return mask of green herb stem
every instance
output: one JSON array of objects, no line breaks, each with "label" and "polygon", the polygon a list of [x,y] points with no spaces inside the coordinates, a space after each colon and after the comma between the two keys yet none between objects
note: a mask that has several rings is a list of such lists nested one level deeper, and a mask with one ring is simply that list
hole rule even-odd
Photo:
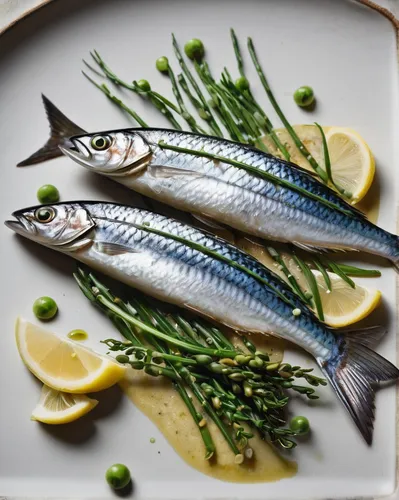
[{"label": "green herb stem", "polygon": [[323,182],[328,183],[328,177],[325,171],[319,166],[317,162],[302,142],[286,118],[276,100],[258,60],[252,39],[248,37],[248,48],[256,70],[267,95],[272,105],[300,152],[309,162],[312,167],[323,181]]},{"label": "green herb stem", "polygon": [[192,86],[202,104],[204,110],[208,113],[209,117],[209,124],[214,134],[218,137],[223,137],[223,134],[215,119],[201,90],[195,79],[191,73],[185,62],[178,45],[175,37],[172,33],[172,39],[176,57],[184,74]]}]

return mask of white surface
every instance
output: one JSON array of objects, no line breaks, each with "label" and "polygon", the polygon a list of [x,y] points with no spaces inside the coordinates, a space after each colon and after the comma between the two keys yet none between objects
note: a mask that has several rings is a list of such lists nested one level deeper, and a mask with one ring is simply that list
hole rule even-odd
[{"label": "white surface", "polygon": [[[351,126],[364,136],[376,155],[382,195],[379,224],[394,232],[398,151],[393,149],[398,135],[398,94],[395,40],[390,22],[377,13],[344,0],[303,0],[299,9],[296,0],[201,1],[163,0],[98,2],[73,0],[48,7],[0,40],[0,136],[2,140],[2,175],[0,187],[0,216],[5,220],[13,210],[36,203],[35,190],[47,181],[59,186],[63,199],[106,199],[133,202],[133,194],[85,171],[65,158],[30,168],[16,169],[14,165],[44,142],[48,130],[39,96],[42,91],[79,125],[90,130],[124,127],[131,123],[80,75],[81,60],[94,47],[127,79],[147,77],[160,92],[169,92],[166,81],[155,71],[154,60],[165,53],[173,61],[169,32],[174,31],[181,43],[195,35],[203,39],[209,49],[209,60],[216,73],[225,63],[234,71],[235,63],[227,30],[234,25],[242,38],[252,35],[279,101],[293,123],[317,121],[321,123]],[[39,387],[21,365],[13,340],[13,322],[18,313],[31,318],[31,304],[36,297],[47,293],[58,301],[61,313],[51,326],[62,334],[79,327],[88,330],[92,344],[114,333],[106,322],[83,298],[71,278],[74,262],[13,236],[5,227],[0,226],[0,269],[4,284],[0,310],[2,337],[0,356],[1,404],[0,419],[0,495],[17,496],[110,497],[102,474],[112,462],[125,462],[131,469],[135,482],[135,498],[200,499],[204,498],[299,499],[388,495],[393,491],[395,475],[395,391],[391,389],[378,393],[374,446],[367,448],[330,390],[323,390],[322,403],[308,410],[314,431],[312,440],[298,449],[299,473],[294,479],[250,486],[218,482],[200,474],[181,461],[152,424],[115,390],[105,394],[94,419],[60,430],[30,423],[29,415],[39,396]],[[386,268],[377,285],[384,291],[385,320],[389,326],[389,334],[378,350],[391,360],[395,360],[395,274]],[[317,91],[318,107],[311,115],[295,107],[291,92],[301,84],[311,84]],[[166,124],[139,99],[126,95],[126,99],[154,125]],[[256,91],[267,110],[271,109],[257,84]],[[306,412],[305,403],[298,403],[297,411]],[[249,62],[251,80],[258,82]],[[156,437],[156,445],[148,444],[151,436]]]}]

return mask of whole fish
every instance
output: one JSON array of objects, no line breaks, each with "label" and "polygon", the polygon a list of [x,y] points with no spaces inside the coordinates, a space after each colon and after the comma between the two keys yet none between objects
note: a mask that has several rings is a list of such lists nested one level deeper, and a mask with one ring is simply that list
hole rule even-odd
[{"label": "whole fish", "polygon": [[[399,265],[399,248],[398,237],[369,222],[363,214],[340,198],[334,191],[321,183],[310,173],[293,164],[277,158],[249,146],[226,140],[191,133],[160,129],[149,129],[137,128],[88,134],[67,119],[48,99],[43,97],[51,129],[51,137],[45,146],[18,166],[23,166],[42,161],[60,154],[59,150],[87,169],[106,176],[140,193],[201,217],[205,217],[258,237],[291,243],[309,250],[321,248],[334,249],[358,250],[381,256],[391,260],[397,269]],[[200,152],[240,162],[242,167],[189,153]],[[166,147],[184,149],[190,152],[172,151]]]},{"label": "whole fish", "polygon": [[378,382],[396,380],[399,376],[398,369],[367,346],[382,335],[382,329],[377,328],[343,334],[329,328],[319,321],[283,281],[253,258],[221,239],[179,221],[141,209],[108,203],[80,201],[26,208],[13,213],[15,220],[6,221],[6,225],[19,234],[53,249],[69,255],[88,265],[159,299],[193,310],[239,331],[269,333],[293,342],[306,350],[314,357],[363,435],[367,443],[371,444],[374,413],[374,389]]}]

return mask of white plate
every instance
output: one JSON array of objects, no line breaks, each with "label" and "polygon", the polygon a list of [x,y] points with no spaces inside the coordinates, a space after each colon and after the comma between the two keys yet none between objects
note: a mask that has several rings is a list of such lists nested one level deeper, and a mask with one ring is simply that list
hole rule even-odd
[{"label": "white plate", "polygon": [[[36,189],[49,181],[60,188],[63,199],[98,199],[134,202],[134,195],[104,179],[91,175],[66,158],[19,170],[14,165],[40,146],[47,137],[48,129],[40,98],[42,91],[81,126],[93,131],[128,126],[131,122],[81,76],[82,60],[95,47],[125,79],[148,78],[159,91],[171,94],[166,81],[157,72],[153,62],[161,55],[168,55],[176,68],[169,37],[173,29],[181,43],[194,36],[204,39],[215,72],[225,66],[236,68],[228,31],[233,25],[242,39],[251,34],[278,99],[292,123],[313,122],[354,127],[369,142],[376,156],[381,195],[380,226],[395,232],[395,210],[398,193],[398,89],[395,33],[390,22],[375,11],[346,0],[245,0],[208,0],[86,1],[53,2],[21,22],[0,38],[0,127],[1,151],[0,216],[4,221],[13,210],[36,203]],[[314,431],[311,441],[299,447],[294,455],[300,466],[296,477],[274,483],[242,485],[219,482],[193,470],[180,459],[149,420],[115,389],[102,396],[110,402],[99,407],[94,420],[59,430],[30,422],[29,415],[39,396],[39,386],[21,364],[14,344],[13,325],[18,313],[32,319],[31,304],[36,297],[45,294],[56,298],[61,312],[51,327],[63,334],[77,327],[90,331],[90,342],[98,348],[98,340],[110,335],[110,325],[83,299],[72,279],[73,261],[17,237],[0,225],[1,300],[0,305],[1,336],[0,347],[0,495],[28,497],[110,497],[103,473],[112,462],[128,463],[133,475],[135,499],[280,499],[284,498],[307,499],[378,496],[392,493],[395,486],[395,392],[393,388],[378,393],[374,445],[368,448],[329,389],[323,390],[321,403],[308,411]],[[395,273],[378,261],[385,268],[378,285],[384,292],[383,320],[389,325],[389,333],[377,350],[393,361],[396,356]],[[292,100],[293,90],[303,83],[314,86],[319,102],[312,115],[299,109]],[[137,97],[125,96],[153,125],[168,125]],[[278,124],[258,84],[255,92]],[[251,80],[257,82],[256,75],[247,61]],[[306,411],[305,403],[298,403],[297,411]],[[148,444],[151,436],[156,437],[156,445]]]}]

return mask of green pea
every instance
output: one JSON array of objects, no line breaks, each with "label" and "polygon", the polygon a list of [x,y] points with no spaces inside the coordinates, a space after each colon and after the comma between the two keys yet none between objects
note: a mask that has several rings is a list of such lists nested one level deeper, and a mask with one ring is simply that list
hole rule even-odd
[{"label": "green pea", "polygon": [[33,312],[38,319],[44,320],[48,320],[53,318],[57,314],[58,307],[55,301],[51,298],[47,296],[43,296],[35,300],[33,307]]},{"label": "green pea", "polygon": [[194,60],[201,61],[203,58],[205,50],[202,41],[196,38],[190,40],[185,44],[184,49],[185,53],[189,59]]},{"label": "green pea", "polygon": [[238,78],[235,83],[236,88],[240,91],[244,91],[249,90],[250,84],[249,86],[249,82],[246,77],[241,76],[243,77]]},{"label": "green pea", "polygon": [[107,469],[105,477],[108,483],[112,488],[116,490],[124,488],[130,483],[131,479],[131,475],[129,469],[125,465],[121,464],[115,464]]},{"label": "green pea", "polygon": [[169,68],[169,63],[167,57],[163,56],[160,56],[156,61],[156,66],[157,70],[163,73],[167,73]]},{"label": "green pea", "polygon": [[309,421],[306,417],[302,416],[297,416],[293,418],[292,419],[290,423],[290,429],[296,434],[303,435],[308,433],[310,429],[310,425]]},{"label": "green pea", "polygon": [[140,87],[138,88],[144,92],[148,92],[151,91],[151,87],[148,81],[144,79],[142,79],[137,82],[137,86]]},{"label": "green pea", "polygon": [[60,198],[60,195],[58,189],[54,186],[50,184],[45,184],[38,189],[37,194],[37,198],[39,202],[45,204],[58,202]]},{"label": "green pea", "polygon": [[306,107],[312,104],[315,98],[314,96],[314,92],[312,88],[308,86],[301,86],[295,91],[293,96],[295,101],[298,106],[302,107]]}]

